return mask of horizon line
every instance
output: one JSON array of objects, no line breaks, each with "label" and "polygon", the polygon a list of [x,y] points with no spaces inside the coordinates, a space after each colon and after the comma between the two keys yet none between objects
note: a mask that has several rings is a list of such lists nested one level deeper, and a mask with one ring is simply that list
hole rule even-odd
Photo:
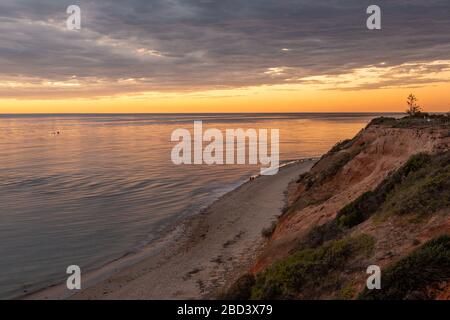
[{"label": "horizon line", "polygon": [[[371,112],[363,111],[318,111],[316,112],[306,111],[304,112],[83,112],[79,113],[75,112],[59,113],[37,112],[29,113],[0,113],[0,116],[7,115],[169,115],[192,114],[407,114],[403,111],[388,111],[390,112],[376,111]],[[439,111],[430,111],[426,113],[446,113]]]}]

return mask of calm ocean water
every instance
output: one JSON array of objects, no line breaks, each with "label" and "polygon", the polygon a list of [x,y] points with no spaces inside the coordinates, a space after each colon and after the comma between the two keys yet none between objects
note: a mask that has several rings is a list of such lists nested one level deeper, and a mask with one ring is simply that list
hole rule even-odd
[{"label": "calm ocean water", "polygon": [[24,116],[0,115],[0,298],[13,298],[65,280],[67,265],[77,264],[84,271],[97,268],[151,242],[182,219],[195,213],[244,181],[251,175],[259,172],[259,166],[176,166],[171,163],[170,152],[174,144],[170,142],[171,132],[178,127],[192,130],[193,120],[203,120],[205,129],[212,127],[220,129],[243,128],[280,128],[280,160],[319,156],[340,140],[351,137],[367,124],[375,115],[363,114],[238,114],[200,115],[179,115],[30,115]]}]

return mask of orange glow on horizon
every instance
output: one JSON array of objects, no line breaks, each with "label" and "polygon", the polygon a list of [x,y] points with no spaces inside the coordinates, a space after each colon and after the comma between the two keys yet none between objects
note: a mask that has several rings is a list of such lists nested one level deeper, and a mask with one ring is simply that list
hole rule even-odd
[{"label": "orange glow on horizon", "polygon": [[[298,79],[287,79],[295,82],[279,85],[265,85],[242,88],[197,91],[159,92],[118,93],[107,97],[91,97],[83,96],[87,91],[75,91],[70,94],[76,98],[65,97],[63,91],[56,97],[42,97],[32,98],[22,97],[0,98],[0,113],[204,113],[263,112],[403,112],[406,108],[406,97],[411,93],[415,94],[424,110],[430,112],[446,112],[450,111],[450,61],[436,61],[427,63],[407,64],[391,67],[371,66],[354,70],[349,74],[315,76]],[[67,90],[67,87],[75,87],[75,90],[88,90],[96,84],[79,82],[75,83],[53,82],[43,81],[39,83],[24,79],[23,83],[9,79],[0,82],[0,88],[6,89],[10,92],[23,89],[38,93],[44,90]],[[102,83],[103,88],[120,90],[121,84]],[[438,72],[430,71],[434,65],[445,64],[449,67]],[[275,72],[276,76],[283,75],[283,68],[274,68]],[[386,83],[386,88],[380,88]]]},{"label": "orange glow on horizon", "polygon": [[408,94],[412,92],[419,98],[419,104],[423,106],[424,111],[435,112],[448,112],[450,108],[450,84],[443,84],[430,87],[421,88],[385,89],[354,91],[322,91],[318,90],[284,91],[271,88],[228,90],[221,95],[217,93],[189,94],[160,94],[128,96],[128,95],[108,98],[86,99],[20,100],[14,99],[8,99],[0,100],[0,113],[173,113],[264,112],[402,112],[406,109],[405,100]]}]

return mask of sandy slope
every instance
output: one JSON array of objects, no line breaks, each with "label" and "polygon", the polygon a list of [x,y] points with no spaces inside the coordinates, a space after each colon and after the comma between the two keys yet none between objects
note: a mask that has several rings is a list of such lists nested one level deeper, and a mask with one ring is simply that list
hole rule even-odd
[{"label": "sandy slope", "polygon": [[[276,176],[263,176],[247,183],[227,194],[211,205],[207,210],[186,222],[178,237],[169,241],[159,253],[124,268],[120,271],[72,296],[75,299],[191,299],[211,297],[223,284],[233,280],[243,271],[248,270],[263,242],[261,231],[272,223],[279,214],[285,200],[285,191],[290,181],[309,169],[313,164],[312,160],[285,166]],[[67,291],[61,285],[28,297],[35,299],[67,297]],[[89,285],[90,280],[83,279],[84,286]]]}]

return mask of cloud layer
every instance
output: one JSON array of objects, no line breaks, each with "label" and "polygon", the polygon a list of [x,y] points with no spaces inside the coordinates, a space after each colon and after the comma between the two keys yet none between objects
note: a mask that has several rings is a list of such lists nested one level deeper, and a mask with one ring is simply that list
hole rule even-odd
[{"label": "cloud layer", "polygon": [[[170,0],[90,1],[2,0],[0,7],[0,97],[104,96],[113,94],[152,91],[189,91],[304,82],[311,77],[326,77],[351,73],[355,70],[372,66],[389,68],[405,74],[404,83],[412,83],[402,65],[422,63],[428,66],[422,71],[430,73],[429,62],[450,60],[450,2],[446,0],[421,1],[417,0],[375,1],[382,9],[382,31],[366,30],[366,9],[373,1],[355,0]],[[82,11],[82,31],[70,31],[65,29],[66,9],[69,4],[78,4]],[[449,64],[435,62],[432,67],[435,74],[449,69]],[[394,79],[391,85],[401,85],[403,80]],[[379,87],[390,85],[389,81],[380,81]],[[370,82],[370,88],[377,88],[377,83]]]}]

